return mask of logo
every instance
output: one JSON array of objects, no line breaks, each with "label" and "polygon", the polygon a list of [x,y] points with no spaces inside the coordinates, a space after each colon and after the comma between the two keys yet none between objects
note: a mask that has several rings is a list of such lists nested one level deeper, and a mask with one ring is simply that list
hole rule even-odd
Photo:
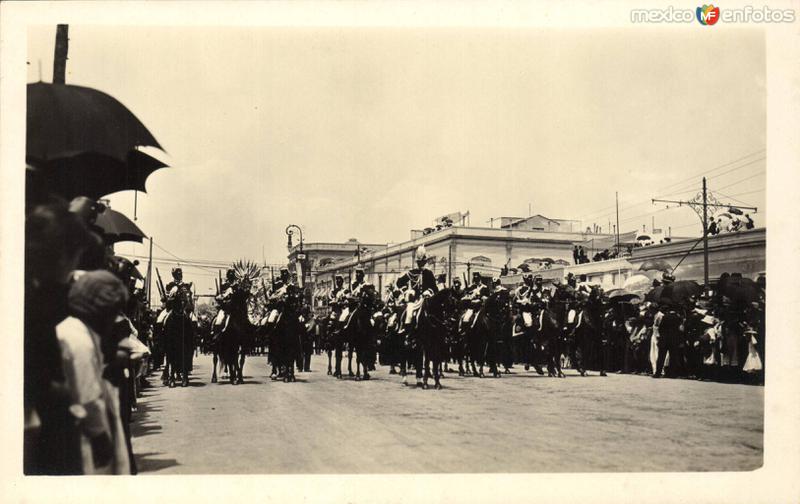
[{"label": "logo", "polygon": [[704,26],[708,25],[712,25],[716,24],[720,17],[720,9],[711,5],[704,5],[701,7],[697,7],[696,12],[696,16],[698,21]]}]

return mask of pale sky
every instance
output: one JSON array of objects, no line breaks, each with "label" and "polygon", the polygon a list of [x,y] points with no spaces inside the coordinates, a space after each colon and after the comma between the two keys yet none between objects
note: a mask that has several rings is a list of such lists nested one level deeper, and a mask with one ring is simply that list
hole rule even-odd
[{"label": "pale sky", "polygon": [[[614,192],[619,190],[621,231],[649,228],[654,211],[656,227],[672,226],[674,235],[699,235],[699,218],[688,208],[664,210],[649,203],[651,197],[688,198],[699,190],[701,174],[708,173],[710,189],[759,208],[755,224],[765,223],[766,114],[764,37],[762,30],[730,27],[725,30],[634,29],[580,30],[535,29],[181,28],[104,27],[71,25],[67,83],[93,87],[111,94],[133,111],[166,149],[171,168],[158,171],[147,180],[148,195],[139,194],[139,225],[167,250],[183,258],[222,260],[248,258],[273,262],[286,261],[286,224],[300,224],[307,241],[401,242],[409,238],[409,229],[426,227],[438,215],[470,209],[472,225],[488,226],[489,217],[527,215],[529,208],[548,217],[584,220],[584,225],[614,223]],[[51,82],[55,26],[30,30],[28,82],[42,80]],[[120,192],[111,198],[113,208],[133,215],[133,192]],[[121,243],[117,251],[146,255],[146,246]],[[207,272],[191,270],[204,289],[214,284]]]}]

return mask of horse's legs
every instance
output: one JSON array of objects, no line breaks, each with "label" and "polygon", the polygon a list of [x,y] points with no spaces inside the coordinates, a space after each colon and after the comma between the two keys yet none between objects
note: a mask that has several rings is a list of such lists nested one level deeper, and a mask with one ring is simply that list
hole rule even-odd
[{"label": "horse's legs", "polygon": [[218,357],[217,352],[213,352],[213,359],[212,374],[211,383],[217,383],[217,373]]},{"label": "horse's legs", "polygon": [[431,362],[428,355],[428,351],[425,351],[423,357],[423,366],[424,370],[423,379],[423,388],[426,389],[428,388],[428,381],[431,374],[430,368]]},{"label": "horse's legs", "polygon": [[354,374],[352,368],[353,349],[353,345],[352,343],[348,343],[348,349],[347,353],[348,363],[348,375],[353,378]]},{"label": "horse's legs", "polygon": [[343,349],[341,344],[337,343],[335,347],[335,370],[334,375],[337,379],[342,377],[341,367]]},{"label": "horse's legs", "polygon": [[243,369],[246,357],[246,353],[245,349],[242,349],[240,353],[240,357],[238,365],[238,377],[237,382],[240,384],[244,383],[243,382]]},{"label": "horse's legs", "polygon": [[328,359],[327,375],[332,375],[332,350],[328,349],[326,351]]},{"label": "horse's legs", "polygon": [[442,372],[440,370],[442,363],[441,359],[434,359],[434,388],[440,390],[442,387],[440,380],[442,376]]}]

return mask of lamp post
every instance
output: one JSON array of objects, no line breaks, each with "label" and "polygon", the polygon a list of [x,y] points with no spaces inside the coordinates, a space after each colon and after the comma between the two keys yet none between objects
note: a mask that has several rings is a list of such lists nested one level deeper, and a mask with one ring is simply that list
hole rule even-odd
[{"label": "lamp post", "polygon": [[297,224],[291,224],[286,227],[285,232],[287,236],[287,247],[291,252],[292,244],[292,237],[296,230],[298,233],[300,238],[299,249],[298,255],[296,256],[296,260],[300,267],[300,274],[299,276],[301,287],[304,283],[304,277],[305,273],[301,262],[304,258],[303,253],[303,235],[302,230]]}]

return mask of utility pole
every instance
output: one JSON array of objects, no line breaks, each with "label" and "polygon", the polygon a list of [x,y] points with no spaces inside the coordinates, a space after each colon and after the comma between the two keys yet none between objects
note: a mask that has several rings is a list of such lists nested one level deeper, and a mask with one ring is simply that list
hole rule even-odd
[{"label": "utility pole", "polygon": [[54,57],[53,82],[55,84],[65,84],[66,62],[68,58],[68,25],[64,24],[58,24],[56,34]]},{"label": "utility pole", "polygon": [[692,199],[687,201],[681,200],[674,200],[652,199],[653,204],[657,202],[676,204],[680,206],[686,205],[690,207],[697,213],[701,220],[703,229],[703,234],[702,239],[703,243],[704,265],[704,288],[707,290],[709,286],[709,266],[708,243],[708,211],[709,207],[716,208],[737,208],[757,212],[757,207],[751,207],[721,202],[716,199],[713,195],[709,195],[707,187],[707,182],[705,177],[702,178],[702,191]]},{"label": "utility pole", "polygon": [[151,295],[152,265],[153,243],[152,235],[149,239],[150,243],[149,248],[149,256],[147,274],[147,281],[146,290],[147,304],[149,308],[151,301]]},{"label": "utility pole", "polygon": [[619,243],[619,211],[618,196],[618,192],[615,192],[616,217],[615,233],[616,235],[616,251],[618,255],[620,250]]},{"label": "utility pole", "polygon": [[702,182],[702,194],[703,216],[703,243],[704,265],[704,287],[707,291],[709,284],[709,277],[708,238],[708,211],[707,184],[706,177],[703,177]]}]

